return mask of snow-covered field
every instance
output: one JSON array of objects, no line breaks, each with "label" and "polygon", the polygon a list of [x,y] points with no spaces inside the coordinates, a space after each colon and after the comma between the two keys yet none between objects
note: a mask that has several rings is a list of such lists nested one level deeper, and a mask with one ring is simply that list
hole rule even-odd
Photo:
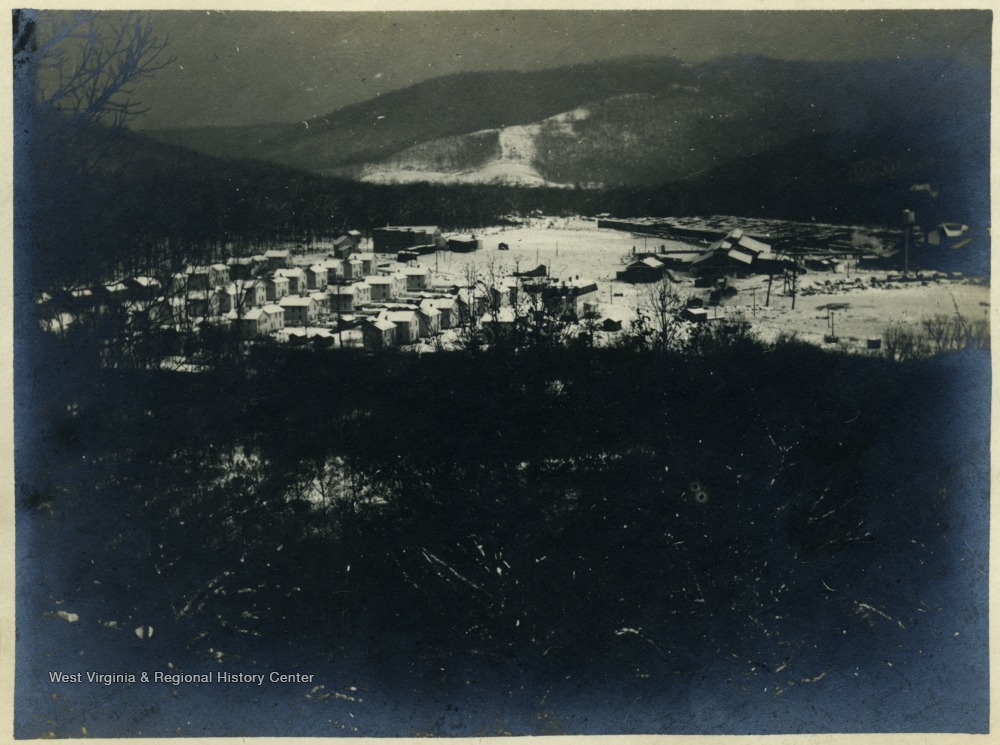
[{"label": "snow-covered field", "polygon": [[[739,293],[711,312],[717,317],[734,312],[744,312],[764,338],[772,338],[781,332],[794,333],[803,340],[820,344],[830,331],[828,316],[832,314],[833,332],[848,348],[864,347],[868,338],[878,338],[889,324],[918,325],[922,319],[941,314],[955,316],[956,307],[966,321],[989,317],[990,288],[987,284],[963,278],[902,285],[890,282],[891,287],[871,287],[871,277],[885,284],[887,271],[848,271],[842,266],[838,272],[810,272],[800,277],[794,311],[791,296],[783,291],[780,277],[773,282],[769,306],[765,307],[768,277],[757,276],[731,281]],[[446,251],[420,257],[419,263],[435,271],[437,281],[465,285],[469,268],[481,279],[531,269],[541,263],[547,265],[550,275],[562,279],[578,277],[596,280],[600,288],[600,315],[628,322],[633,318],[649,287],[615,281],[616,274],[629,261],[632,251],[653,251],[665,245],[668,251],[697,248],[683,243],[607,229],[598,229],[594,221],[575,218],[537,218],[527,227],[505,229],[493,228],[476,235],[483,239],[483,250],[469,254],[456,254]],[[707,298],[708,290],[695,288],[693,278],[684,277],[673,287],[683,299],[693,296]],[[863,280],[865,288],[845,286],[859,278]],[[509,246],[509,251],[497,250],[501,241]],[[811,289],[818,294],[801,294]],[[835,287],[828,289],[824,283],[829,282]]]},{"label": "snow-covered field", "polygon": [[[709,311],[713,318],[743,312],[765,341],[781,333],[792,334],[809,343],[825,344],[824,337],[832,332],[843,348],[865,350],[867,340],[881,337],[887,326],[898,324],[916,327],[925,319],[938,315],[955,316],[957,311],[966,322],[990,317],[990,286],[983,280],[964,277],[903,284],[886,280],[894,274],[883,270],[849,270],[842,264],[836,272],[810,271],[800,277],[794,310],[791,295],[783,289],[781,277],[775,277],[767,304],[767,276],[755,276],[730,280],[739,293]],[[447,250],[421,256],[416,261],[432,271],[434,284],[468,285],[470,276],[486,282],[545,264],[551,277],[568,280],[575,277],[594,280],[599,284],[599,317],[631,322],[651,288],[615,281],[616,273],[632,260],[632,252],[656,251],[665,246],[667,252],[699,250],[702,246],[596,227],[594,219],[537,217],[520,227],[490,227],[474,234],[483,241],[483,249],[473,253],[454,253]],[[709,290],[695,287],[693,278],[674,273],[681,281],[671,285],[683,301],[690,297],[708,298]],[[321,260],[325,254],[319,251],[301,260]],[[499,243],[508,244],[509,250],[499,251]],[[391,257],[382,255],[379,262],[385,264]],[[372,250],[369,240],[360,249]]]}]

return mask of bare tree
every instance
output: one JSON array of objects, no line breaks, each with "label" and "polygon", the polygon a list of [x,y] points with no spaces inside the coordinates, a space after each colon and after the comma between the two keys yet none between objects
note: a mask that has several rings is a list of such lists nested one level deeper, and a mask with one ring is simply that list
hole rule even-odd
[{"label": "bare tree", "polygon": [[[101,125],[106,133],[123,128],[127,123],[147,110],[135,96],[135,85],[173,62],[166,54],[167,40],[156,35],[150,17],[136,13],[110,14],[88,11],[62,12],[14,11],[14,57],[15,83],[26,88],[20,104],[33,108],[36,144],[44,151],[50,150],[59,142],[66,144],[74,141],[92,125]],[[85,161],[91,167],[105,152],[92,150]],[[108,137],[101,144],[106,147]]]},{"label": "bare tree", "polygon": [[658,282],[647,286],[644,292],[638,297],[636,305],[636,316],[627,335],[631,343],[642,349],[661,351],[677,348],[684,326],[679,314],[682,307],[682,300],[666,278]]}]

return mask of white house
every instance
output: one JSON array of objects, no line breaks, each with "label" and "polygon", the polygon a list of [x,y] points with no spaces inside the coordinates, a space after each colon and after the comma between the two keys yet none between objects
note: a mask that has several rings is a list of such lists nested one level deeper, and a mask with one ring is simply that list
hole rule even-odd
[{"label": "white house", "polygon": [[275,275],[264,280],[265,291],[267,300],[275,302],[279,301],[290,293],[290,284],[287,277]]},{"label": "white house", "polygon": [[406,292],[419,292],[426,289],[429,281],[429,270],[423,267],[409,267],[403,270],[403,274],[406,280]]},{"label": "white house", "polygon": [[395,345],[397,332],[395,324],[383,319],[377,319],[364,323],[362,330],[365,350],[374,351],[389,348]]},{"label": "white house", "polygon": [[397,296],[395,292],[398,281],[391,277],[382,275],[369,276],[365,281],[371,288],[371,302],[386,302],[394,300]]},{"label": "white house", "polygon": [[386,320],[396,325],[397,329],[397,343],[401,345],[409,344],[418,341],[420,334],[420,323],[416,312],[412,310],[386,311],[378,317],[381,319]]},{"label": "white house", "polygon": [[272,271],[288,267],[291,265],[291,254],[289,250],[285,249],[273,249],[265,252],[264,256],[267,262],[268,269]]},{"label": "white house", "polygon": [[274,277],[286,277],[289,283],[289,294],[299,294],[307,290],[307,284],[305,272],[300,268],[286,268],[274,271]]},{"label": "white house", "polygon": [[255,336],[267,335],[283,328],[285,315],[284,310],[279,306],[270,304],[259,308],[254,308],[246,312],[238,321],[243,332]]},{"label": "white house", "polygon": [[285,325],[308,325],[317,321],[319,308],[315,300],[310,297],[294,296],[290,295],[281,299],[279,305],[284,311],[284,317]]}]

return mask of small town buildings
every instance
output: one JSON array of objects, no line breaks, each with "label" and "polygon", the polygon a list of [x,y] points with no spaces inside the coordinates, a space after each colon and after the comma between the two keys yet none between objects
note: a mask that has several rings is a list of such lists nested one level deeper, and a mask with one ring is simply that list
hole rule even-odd
[{"label": "small town buildings", "polygon": [[598,286],[595,281],[577,277],[557,285],[553,285],[542,290],[543,301],[548,309],[559,314],[579,318],[597,310]]},{"label": "small town buildings", "polygon": [[402,271],[406,281],[406,292],[419,292],[425,290],[428,285],[430,272],[427,268],[421,267],[408,267]]},{"label": "small town buildings", "polygon": [[689,271],[702,277],[728,275],[744,276],[752,274],[776,273],[795,266],[792,262],[780,258],[772,251],[771,246],[748,236],[740,229],[735,229],[720,240],[715,242],[704,252],[691,261],[688,267]]},{"label": "small town buildings", "polygon": [[328,290],[330,308],[331,312],[342,314],[355,312],[359,308],[372,302],[372,286],[366,282],[357,282],[353,284],[331,286]]},{"label": "small town buildings", "polygon": [[299,325],[309,325],[317,321],[319,309],[317,303],[313,298],[294,295],[283,297],[278,304],[284,311],[284,322],[286,326]]},{"label": "small town buildings", "polygon": [[708,309],[701,307],[686,307],[681,312],[680,317],[684,320],[695,322],[703,322],[708,320]]},{"label": "small town buildings", "polygon": [[355,253],[360,242],[360,234],[356,237],[350,234],[358,231],[351,231],[351,233],[339,236],[333,242],[333,249],[330,255],[333,258],[340,260],[346,259],[351,253]]},{"label": "small town buildings", "polygon": [[291,252],[287,249],[273,249],[265,252],[264,256],[267,263],[267,267],[269,271],[274,271],[280,269],[291,267]]},{"label": "small town buildings", "polygon": [[602,331],[612,333],[621,331],[623,324],[621,320],[608,317],[601,322],[600,329]]},{"label": "small town buildings", "polygon": [[321,291],[311,292],[307,296],[316,301],[319,314],[323,315],[329,312],[330,308],[330,298],[329,293],[325,290]]},{"label": "small town buildings", "polygon": [[228,268],[222,264],[215,264],[208,266],[194,266],[188,267],[186,289],[190,291],[204,291],[223,287],[229,280]]},{"label": "small town buildings", "polygon": [[419,325],[419,334],[421,338],[426,338],[441,333],[441,312],[434,308],[429,306],[422,306],[416,311]]},{"label": "small town buildings", "polygon": [[342,259],[337,259],[329,258],[320,264],[327,271],[327,280],[328,284],[333,284],[338,281],[344,279],[344,268]]},{"label": "small town buildings", "polygon": [[261,279],[251,279],[249,280],[239,280],[234,283],[239,294],[243,296],[243,301],[245,306],[253,307],[267,305],[266,285]]},{"label": "small town buildings", "polygon": [[446,298],[431,298],[423,300],[420,305],[420,309],[432,308],[438,311],[440,315],[440,329],[447,330],[459,326],[458,303],[456,297],[448,297]]},{"label": "small town buildings", "polygon": [[287,277],[279,275],[275,275],[264,279],[264,284],[267,301],[278,302],[283,298],[290,294],[290,284]]},{"label": "small town buildings", "polygon": [[364,343],[364,348],[369,351],[379,351],[393,347],[396,343],[397,329],[396,325],[385,319],[377,318],[362,324],[362,332]]},{"label": "small town buildings", "polygon": [[438,248],[444,248],[445,243],[440,230],[437,226],[389,226],[372,230],[372,239],[375,253],[392,253],[402,249],[406,249],[419,246],[432,245]]},{"label": "small town buildings", "polygon": [[459,315],[459,319],[458,324],[467,323],[474,319],[480,318],[486,311],[489,305],[487,296],[481,287],[475,287],[471,289],[467,288],[460,288],[455,297]]},{"label": "small town buildings", "polygon": [[377,262],[376,256],[374,252],[363,252],[352,254],[348,257],[349,261],[361,261],[361,276],[369,276],[375,273]]},{"label": "small town buildings", "polygon": [[284,328],[285,311],[279,306],[270,304],[259,308],[252,308],[236,321],[241,332],[253,336],[264,336]]},{"label": "small town buildings", "polygon": [[350,258],[342,260],[342,275],[345,280],[358,280],[365,277],[364,268],[364,263],[359,259]]},{"label": "small town buildings", "polygon": [[616,280],[631,283],[650,283],[659,281],[663,278],[665,270],[665,265],[660,261],[652,257],[647,257],[631,263],[623,270],[616,273]]},{"label": "small town buildings", "polygon": [[505,339],[510,339],[515,331],[516,319],[517,321],[515,310],[511,307],[505,307],[500,309],[495,313],[489,313],[483,317],[481,323],[485,332],[490,339],[495,342]]},{"label": "small town buildings", "polygon": [[233,257],[227,260],[226,263],[229,273],[230,280],[243,279],[248,279],[252,277],[257,276],[263,272],[268,268],[268,262],[262,254],[248,257]]},{"label": "small town buildings", "polygon": [[533,269],[518,272],[514,272],[512,276],[516,277],[531,278],[544,277],[548,276],[548,270],[547,266],[543,264],[539,264]]},{"label": "small town buildings", "polygon": [[447,244],[448,249],[454,252],[473,252],[482,249],[482,240],[474,238],[476,236],[464,237],[460,237],[456,236],[448,239]]},{"label": "small town buildings", "polygon": [[326,266],[319,264],[314,264],[303,269],[306,281],[306,288],[310,290],[322,290],[327,286],[329,279],[328,272]]},{"label": "small town buildings", "polygon": [[[401,294],[397,289],[400,283],[398,279],[390,276],[380,275],[366,277],[366,282],[371,288],[371,302],[388,302],[393,300]],[[405,278],[402,284],[405,290]]]},{"label": "small town buildings", "polygon": [[186,312],[189,317],[210,317],[222,314],[221,303],[221,299],[222,293],[215,289],[209,289],[207,290],[189,290],[186,295]]},{"label": "small town buildings", "polygon": [[382,312],[378,317],[396,325],[397,339],[397,344],[402,345],[418,342],[420,335],[420,323],[416,312],[412,310],[391,310]]},{"label": "small town buildings", "polygon": [[307,282],[305,273],[301,268],[293,267],[276,270],[273,275],[276,277],[281,276],[287,278],[289,283],[289,294],[293,295],[302,293],[307,290]]}]

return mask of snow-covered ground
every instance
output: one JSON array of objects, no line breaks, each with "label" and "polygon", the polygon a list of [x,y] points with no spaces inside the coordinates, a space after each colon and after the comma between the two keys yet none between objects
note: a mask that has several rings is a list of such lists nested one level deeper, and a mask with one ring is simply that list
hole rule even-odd
[{"label": "snow-covered ground", "polygon": [[[730,282],[739,292],[710,313],[715,317],[742,311],[766,340],[780,333],[793,333],[804,340],[822,345],[831,328],[828,316],[832,314],[833,332],[847,348],[864,349],[867,339],[880,337],[886,326],[894,324],[917,326],[923,319],[937,315],[955,315],[956,308],[966,322],[988,317],[990,293],[988,284],[963,278],[902,285],[884,280],[891,274],[884,271],[856,270],[841,266],[837,272],[810,272],[800,277],[794,311],[790,294],[784,292],[780,278],[775,278],[767,307],[767,276],[754,276]],[[665,245],[667,251],[682,251],[697,248],[683,243],[596,227],[595,222],[577,218],[534,218],[529,226],[505,229],[492,228],[476,234],[483,240],[483,249],[474,253],[454,253],[447,251],[421,256],[418,263],[434,271],[436,282],[466,285],[469,271],[481,279],[504,276],[517,270],[524,271],[544,263],[552,277],[592,279],[599,283],[600,316],[630,322],[649,291],[649,286],[616,282],[615,276],[631,259],[632,252],[654,251]],[[681,297],[708,297],[708,290],[694,287],[694,279],[680,275],[681,282],[671,285]],[[849,285],[860,277],[865,288]],[[497,250],[500,242],[508,244],[509,251]],[[883,286],[871,287],[870,279],[874,278]]]},{"label": "snow-covered ground", "polygon": [[575,122],[587,118],[590,112],[583,107],[548,118],[539,123],[509,126],[500,129],[474,133],[470,136],[497,131],[501,155],[473,169],[459,170],[436,170],[430,166],[426,153],[430,143],[405,150],[392,157],[388,162],[368,164],[362,170],[361,181],[378,183],[498,183],[531,186],[563,187],[568,185],[545,180],[535,167],[536,141],[543,127],[557,128],[563,132],[573,133]]}]

